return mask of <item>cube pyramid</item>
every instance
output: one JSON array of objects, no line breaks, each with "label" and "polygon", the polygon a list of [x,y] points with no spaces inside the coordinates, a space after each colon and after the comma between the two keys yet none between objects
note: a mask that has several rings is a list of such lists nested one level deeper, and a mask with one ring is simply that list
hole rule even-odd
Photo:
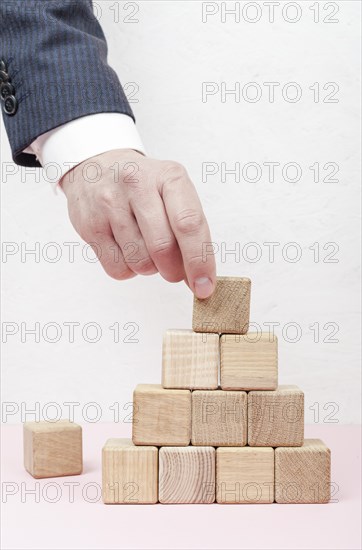
[{"label": "cube pyramid", "polygon": [[296,386],[278,384],[278,340],[274,334],[249,332],[251,280],[240,277],[218,277],[215,291],[211,297],[204,300],[194,299],[192,330],[176,329],[167,331],[163,339],[161,384],[140,384],[134,389],[132,440],[108,439],[103,449],[103,499],[105,503],[132,504],[143,503],[182,504],[217,504],[326,503],[330,498],[330,451],[321,440],[304,439],[304,392]]}]

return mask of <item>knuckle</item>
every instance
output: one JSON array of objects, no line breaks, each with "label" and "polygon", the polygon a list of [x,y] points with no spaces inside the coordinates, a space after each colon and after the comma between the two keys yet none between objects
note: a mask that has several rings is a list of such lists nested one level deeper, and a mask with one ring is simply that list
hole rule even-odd
[{"label": "knuckle", "polygon": [[130,270],[127,266],[123,265],[122,266],[114,262],[103,262],[102,264],[104,269],[109,276],[114,279],[119,280],[124,280],[129,279],[135,276],[135,273]]},{"label": "knuckle", "polygon": [[98,195],[98,199],[100,206],[108,209],[114,207],[115,205],[118,201],[118,195],[117,191],[114,190],[107,186],[104,186],[99,189]]},{"label": "knuckle", "polygon": [[163,278],[168,282],[172,283],[176,283],[182,281],[184,278],[184,272],[182,268],[180,266],[180,268],[173,272],[169,272],[165,273],[162,274]]},{"label": "knuckle", "polygon": [[173,161],[164,161],[163,163],[164,165],[162,173],[162,177],[164,184],[176,183],[188,176],[187,175],[187,172],[183,165],[177,162]]},{"label": "knuckle", "polygon": [[168,239],[161,239],[163,238],[155,240],[150,247],[150,249],[151,255],[157,257],[167,255],[174,251],[175,245],[175,243]]},{"label": "knuckle", "polygon": [[139,176],[141,175],[135,176],[129,176],[128,174],[123,177],[122,182],[130,192],[138,192],[143,191],[145,186],[144,183],[144,179],[146,178]]},{"label": "knuckle", "polygon": [[121,190],[123,186],[129,192],[136,192],[141,191],[144,187],[147,180],[147,172],[144,168],[139,162],[133,161],[128,161],[121,165],[118,175],[116,179],[116,183],[121,184],[121,187],[117,187]]},{"label": "knuckle", "polygon": [[153,273],[157,272],[156,271],[155,267],[150,257],[146,257],[140,259],[135,263],[131,265],[132,270],[140,274]]},{"label": "knuckle", "polygon": [[203,216],[201,212],[193,209],[186,209],[176,214],[174,221],[176,230],[182,234],[192,234],[198,231],[203,224],[204,220]]},{"label": "knuckle", "polygon": [[125,280],[133,278],[136,274],[133,272],[129,270],[127,271],[120,272],[116,271],[112,271],[108,273],[111,278],[121,281],[121,280]]}]

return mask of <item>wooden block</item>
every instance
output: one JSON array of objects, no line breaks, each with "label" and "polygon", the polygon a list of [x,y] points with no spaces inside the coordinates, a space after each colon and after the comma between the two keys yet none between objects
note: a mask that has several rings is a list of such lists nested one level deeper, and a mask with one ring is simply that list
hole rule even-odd
[{"label": "wooden block", "polygon": [[193,321],[192,326],[194,331],[200,332],[244,334],[248,331],[250,308],[250,294],[251,282],[249,278],[229,277],[217,277],[216,289],[212,295],[206,299],[202,299],[194,298],[193,317]]},{"label": "wooden block", "polygon": [[216,501],[219,503],[245,503],[249,504],[256,503],[272,503],[274,500],[274,448],[231,447],[225,448],[219,447],[216,452]]},{"label": "wooden block", "polygon": [[137,386],[134,392],[133,407],[133,434],[132,438],[135,445],[176,446],[185,446],[189,445],[191,436],[191,392],[188,390],[175,390],[162,388],[161,385],[142,384]]},{"label": "wooden block", "polygon": [[247,442],[247,396],[246,392],[238,391],[228,391],[217,390],[213,391],[192,391],[192,445],[233,446],[244,446]]},{"label": "wooden block", "polygon": [[302,446],[304,439],[304,394],[297,386],[291,385],[280,385],[276,391],[252,391],[248,393],[248,445],[257,447],[266,446],[278,447],[281,446]]},{"label": "wooden block", "polygon": [[109,504],[123,503],[128,504],[152,504],[158,502],[158,451],[157,447],[149,446],[134,446],[130,439],[109,439],[105,444],[102,451],[102,490],[103,502]]},{"label": "wooden block", "polygon": [[204,504],[213,503],[215,499],[215,449],[212,447],[164,447],[159,450],[159,501],[164,504],[189,504],[200,503]]},{"label": "wooden block", "polygon": [[79,475],[82,471],[82,427],[68,420],[61,420],[56,422],[30,422],[24,423],[23,430],[24,452],[24,465],[26,470],[35,478],[43,478],[64,476]]},{"label": "wooden block", "polygon": [[227,390],[275,390],[278,385],[278,349],[277,338],[267,333],[248,333],[245,335],[234,335],[228,334],[222,335],[220,341],[221,363],[221,388]]},{"label": "wooden block", "polygon": [[326,503],[330,500],[331,466],[331,455],[330,450],[320,439],[306,439],[302,447],[285,447],[275,449],[275,481],[276,503]]},{"label": "wooden block", "polygon": [[162,385],[165,388],[211,389],[216,389],[218,385],[219,343],[219,336],[216,334],[197,333],[190,330],[168,330],[165,334],[163,340]]}]

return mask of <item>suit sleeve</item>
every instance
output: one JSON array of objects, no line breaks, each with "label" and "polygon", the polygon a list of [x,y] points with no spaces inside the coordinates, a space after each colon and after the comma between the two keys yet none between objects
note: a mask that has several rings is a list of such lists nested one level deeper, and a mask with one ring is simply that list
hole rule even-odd
[{"label": "suit sleeve", "polygon": [[5,127],[8,135],[14,162],[26,166],[40,166],[35,156],[23,152],[37,137],[46,132],[75,119],[96,113],[115,112],[134,117],[116,73],[107,63],[107,46],[104,34],[94,14],[91,0],[0,0],[0,15],[1,105]]}]

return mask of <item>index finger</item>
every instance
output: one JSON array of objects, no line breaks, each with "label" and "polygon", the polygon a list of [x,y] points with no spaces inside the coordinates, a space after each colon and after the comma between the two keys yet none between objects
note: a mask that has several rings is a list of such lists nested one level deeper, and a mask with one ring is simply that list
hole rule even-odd
[{"label": "index finger", "polygon": [[183,166],[177,165],[167,171],[162,184],[161,193],[172,230],[179,245],[189,286],[197,297],[203,299],[209,297],[215,288],[216,280],[216,270],[214,254],[205,254],[206,246],[211,243],[210,230],[195,188]]}]

